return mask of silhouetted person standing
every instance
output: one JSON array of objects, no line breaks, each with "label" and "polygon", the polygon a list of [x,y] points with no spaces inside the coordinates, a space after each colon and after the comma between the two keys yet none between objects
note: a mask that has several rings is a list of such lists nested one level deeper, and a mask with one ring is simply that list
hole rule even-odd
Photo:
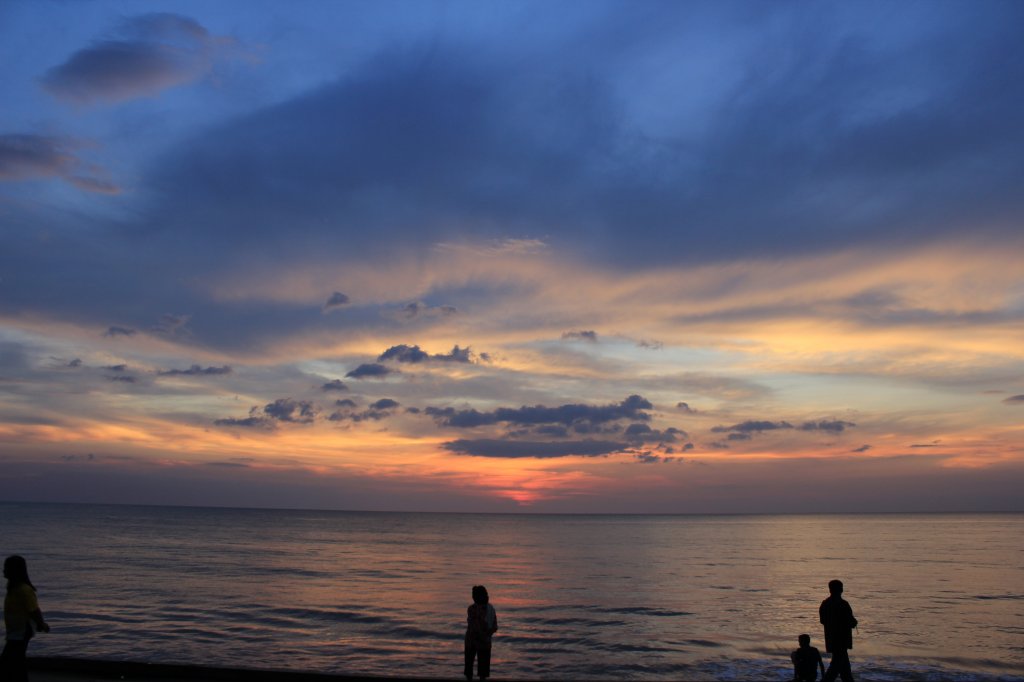
[{"label": "silhouetted person standing", "polygon": [[29,578],[25,559],[17,554],[6,558],[3,567],[3,574],[7,581],[6,593],[4,603],[4,616],[6,631],[5,645],[0,656],[0,678],[5,682],[27,682],[27,666],[26,655],[28,643],[34,633],[33,626],[41,632],[49,632],[49,627],[43,618],[36,597],[36,591]]},{"label": "silhouetted person standing", "polygon": [[826,651],[832,654],[830,664],[823,678],[823,682],[833,682],[838,676],[845,682],[854,682],[848,652],[853,646],[852,631],[857,625],[857,621],[848,602],[842,599],[843,583],[839,580],[831,580],[828,585],[831,596],[823,601],[819,609],[820,621],[824,627]]},{"label": "silhouetted person standing", "polygon": [[807,634],[801,634],[798,638],[799,648],[793,651],[791,655],[791,660],[794,666],[794,682],[816,682],[817,674],[819,667],[824,677],[825,671],[822,657],[818,649],[810,646],[811,637]]},{"label": "silhouetted person standing", "polygon": [[489,598],[486,588],[482,586],[473,586],[472,591],[473,604],[467,608],[467,629],[465,637],[465,666],[464,673],[467,680],[472,680],[474,658],[476,658],[479,678],[483,681],[489,677],[492,642],[492,636],[498,629],[496,614],[494,608],[489,603]]}]

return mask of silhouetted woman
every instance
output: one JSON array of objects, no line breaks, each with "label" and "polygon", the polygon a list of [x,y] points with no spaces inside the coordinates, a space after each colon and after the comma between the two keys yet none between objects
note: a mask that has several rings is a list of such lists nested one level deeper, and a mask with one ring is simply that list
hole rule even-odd
[{"label": "silhouetted woman", "polygon": [[492,636],[498,629],[496,614],[494,608],[489,603],[489,598],[486,588],[482,586],[473,586],[472,591],[473,604],[467,608],[467,631],[465,637],[465,666],[464,673],[467,680],[472,680],[474,657],[477,661],[479,679],[484,680],[489,678],[492,641]]},{"label": "silhouetted woman", "polygon": [[4,617],[6,629],[6,639],[3,651],[0,655],[0,677],[6,682],[27,682],[26,654],[28,643],[36,630],[48,632],[50,628],[44,619],[37,602],[35,589],[29,578],[25,558],[13,554],[4,561],[3,574],[8,581],[4,603]]}]

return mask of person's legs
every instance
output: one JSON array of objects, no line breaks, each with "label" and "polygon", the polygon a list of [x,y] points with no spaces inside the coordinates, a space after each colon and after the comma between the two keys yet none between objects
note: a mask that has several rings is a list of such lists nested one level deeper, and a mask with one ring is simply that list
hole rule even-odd
[{"label": "person's legs", "polygon": [[5,644],[3,651],[0,655],[0,678],[5,682],[27,682],[27,668],[26,653],[28,641],[7,640]]},{"label": "person's legs", "polygon": [[839,674],[839,668],[837,662],[838,652],[832,652],[830,661],[827,669],[822,679],[822,682],[834,682]]},{"label": "person's legs", "polygon": [[841,678],[843,682],[854,682],[848,651],[844,649],[839,649],[832,653],[830,664],[823,678],[823,682],[834,682],[837,678]]},{"label": "person's legs", "polygon": [[489,677],[490,673],[491,647],[487,646],[478,649],[478,671],[480,679],[485,679]]},{"label": "person's legs", "polygon": [[465,661],[464,674],[468,681],[473,679],[473,665],[476,652],[475,648],[468,639],[465,643]]},{"label": "person's legs", "polygon": [[843,650],[841,659],[839,660],[840,667],[838,672],[843,682],[854,682],[848,650]]}]

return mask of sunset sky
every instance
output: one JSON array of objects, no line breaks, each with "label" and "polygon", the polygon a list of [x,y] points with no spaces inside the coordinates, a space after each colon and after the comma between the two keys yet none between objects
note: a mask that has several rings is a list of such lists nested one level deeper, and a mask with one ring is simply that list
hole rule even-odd
[{"label": "sunset sky", "polygon": [[58,2],[7,0],[0,11],[0,499],[389,510],[577,512],[763,512],[1024,510],[1024,2],[971,2]]}]

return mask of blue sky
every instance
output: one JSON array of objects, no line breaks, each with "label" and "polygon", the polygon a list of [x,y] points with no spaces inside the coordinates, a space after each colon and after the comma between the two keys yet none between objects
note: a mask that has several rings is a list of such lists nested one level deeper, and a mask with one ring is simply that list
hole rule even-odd
[{"label": "blue sky", "polygon": [[9,2],[0,7],[0,237],[0,461],[10,498],[390,509],[585,511],[821,511],[1020,508],[1024,407],[1024,275],[1021,184],[1024,179],[1024,53],[1017,35],[1024,13],[1020,3],[707,3]]}]

